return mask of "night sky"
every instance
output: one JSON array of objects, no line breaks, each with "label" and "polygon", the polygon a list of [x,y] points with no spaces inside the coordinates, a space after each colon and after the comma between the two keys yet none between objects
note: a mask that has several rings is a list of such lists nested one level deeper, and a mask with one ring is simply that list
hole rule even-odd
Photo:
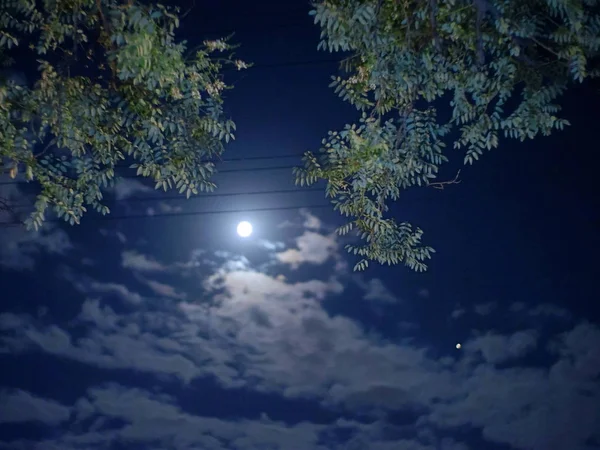
[{"label": "night sky", "polygon": [[[291,170],[305,150],[317,150],[326,133],[358,120],[358,114],[327,86],[341,56],[317,51],[319,31],[308,15],[309,5],[303,0],[249,2],[227,0],[197,2],[178,33],[192,45],[236,31],[237,56],[256,65],[247,71],[226,73],[234,88],[226,93],[225,112],[237,123],[236,141],[228,146],[216,178],[219,196],[174,200],[140,179],[124,178],[107,196],[113,219],[84,218],[79,227],[50,223],[38,235],[13,227],[0,227],[0,449],[93,449],[490,450],[588,450],[600,448],[600,263],[600,187],[596,180],[600,91],[592,86],[575,87],[563,101],[563,114],[573,125],[564,131],[523,143],[507,139],[473,166],[462,167],[463,154],[450,148],[441,179],[451,179],[461,167],[461,183],[442,190],[415,187],[391,207],[394,216],[423,228],[425,243],[437,249],[426,274],[417,274],[404,267],[370,266],[366,273],[352,273],[355,261],[332,231],[345,222],[327,204],[323,190],[263,195],[238,195],[245,192],[295,190]],[[235,233],[240,220],[252,222],[255,232],[244,240]],[[24,196],[21,185],[0,185],[0,196]]]}]

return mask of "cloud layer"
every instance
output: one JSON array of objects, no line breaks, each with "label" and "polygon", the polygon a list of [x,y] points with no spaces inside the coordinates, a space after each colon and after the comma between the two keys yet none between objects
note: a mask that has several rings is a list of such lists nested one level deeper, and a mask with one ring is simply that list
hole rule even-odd
[{"label": "cloud layer", "polygon": [[[493,304],[476,305],[471,309],[478,318],[502,310],[513,327],[472,331],[457,352],[436,348],[406,327],[400,336],[370,327],[361,317],[341,314],[326,306],[333,302],[364,302],[365,307],[402,308],[412,300],[406,293],[399,297],[381,278],[359,279],[348,272],[335,237],[323,231],[321,222],[305,214],[305,227],[289,249],[259,245],[276,264],[264,266],[225,251],[213,256],[196,250],[185,260],[168,263],[156,255],[146,255],[135,247],[121,252],[119,280],[98,279],[70,268],[62,273],[80,303],[72,317],[58,321],[51,316],[17,311],[0,313],[0,356],[21,357],[40,354],[97,370],[112,381],[89,386],[80,398],[67,400],[10,387],[0,392],[0,423],[34,423],[55,427],[53,434],[34,442],[24,437],[4,442],[4,448],[69,449],[119,448],[130,444],[148,449],[176,448],[295,449],[464,450],[479,448],[487,442],[530,450],[589,450],[599,440],[600,406],[600,353],[600,327],[586,321],[566,321],[549,331],[541,326],[524,326],[510,318],[563,316],[547,305],[523,305],[520,309]],[[225,396],[232,392],[275,398],[289,409],[308,404],[326,416],[318,421],[309,412],[293,420],[279,409],[268,416],[269,404],[255,403],[255,415],[232,414],[223,418],[198,412],[191,405],[205,401],[196,389],[208,383]],[[157,390],[119,379],[118,373],[142,374]],[[303,268],[322,267],[318,279]],[[288,278],[278,274],[287,268]]]}]

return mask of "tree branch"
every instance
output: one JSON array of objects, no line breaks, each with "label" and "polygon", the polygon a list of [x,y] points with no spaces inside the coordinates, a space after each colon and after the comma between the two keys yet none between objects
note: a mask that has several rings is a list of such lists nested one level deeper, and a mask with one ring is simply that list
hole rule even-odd
[{"label": "tree branch", "polygon": [[[0,213],[6,213],[9,215],[13,222],[19,223],[23,223],[22,221],[18,220],[18,218],[15,211],[14,212],[14,207],[7,198],[0,197]],[[0,222],[3,223],[12,223],[10,222]]]},{"label": "tree branch", "polygon": [[482,33],[481,29],[482,23],[487,11],[487,0],[474,0],[474,4],[476,8],[476,49],[477,62],[481,67],[485,62],[485,56],[483,44]]},{"label": "tree branch", "polygon": [[427,186],[432,187],[439,190],[444,190],[445,186],[455,184],[460,184],[462,180],[459,180],[459,176],[461,171],[459,169],[454,179],[447,181],[428,183]]},{"label": "tree branch", "polygon": [[192,11],[195,6],[195,0],[192,1],[192,6],[184,13],[180,16],[180,20],[182,20]]},{"label": "tree branch", "polygon": [[437,17],[436,19],[438,9],[437,4],[437,0],[429,0],[430,8],[430,25],[432,29],[432,32],[434,40],[434,45],[437,51],[440,52],[442,51],[441,41],[437,30],[438,28],[437,21]]}]

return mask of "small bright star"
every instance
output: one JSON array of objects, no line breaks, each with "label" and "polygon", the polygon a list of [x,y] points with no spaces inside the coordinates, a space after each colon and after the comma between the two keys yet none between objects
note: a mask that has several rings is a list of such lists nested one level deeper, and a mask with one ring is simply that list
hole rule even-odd
[{"label": "small bright star", "polygon": [[247,221],[243,221],[238,224],[237,228],[237,232],[240,237],[249,237],[252,233],[253,229],[251,224]]},{"label": "small bright star", "polygon": [[462,345],[459,343],[456,344],[456,349],[461,349]]}]

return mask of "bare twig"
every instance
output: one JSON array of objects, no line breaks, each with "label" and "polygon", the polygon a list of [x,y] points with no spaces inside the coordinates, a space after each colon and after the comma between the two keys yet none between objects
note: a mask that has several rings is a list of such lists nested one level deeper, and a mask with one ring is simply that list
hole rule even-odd
[{"label": "bare twig", "polygon": [[13,209],[8,199],[7,199],[0,197],[0,211],[5,211],[12,212]]},{"label": "bare twig", "polygon": [[[100,34],[100,39],[99,43],[107,50],[115,51],[115,47],[113,43],[111,43],[110,36],[111,32],[110,25],[105,16],[102,9],[102,0],[96,0],[96,6],[98,10],[98,14],[101,20],[102,26],[102,30]],[[115,86],[115,80],[117,76],[117,66],[115,60],[109,60],[109,66],[111,69],[112,77],[111,84],[114,89]]]},{"label": "bare twig", "polygon": [[184,13],[180,16],[180,20],[183,20],[195,7],[195,0],[192,1],[192,6]]},{"label": "bare twig", "polygon": [[402,114],[402,124],[398,128],[395,140],[395,144],[394,149],[398,150],[404,141],[406,137],[407,131],[407,122],[410,115],[413,111],[414,105],[415,100],[413,95],[413,98],[411,102],[404,110]]},{"label": "bare twig", "polygon": [[436,51],[441,52],[442,48],[441,41],[438,32],[437,17],[436,19],[438,9],[437,0],[429,0],[430,8],[430,25],[432,29],[432,32],[434,40],[434,44]]},{"label": "bare twig", "polygon": [[[9,224],[14,225],[20,224],[21,225],[25,225],[24,221],[20,219],[14,209],[14,204],[13,206],[7,198],[0,197],[0,213],[6,213],[10,217],[10,221],[3,221],[5,220],[0,221],[0,224],[5,225]],[[7,219],[4,216],[3,219]]]},{"label": "bare twig", "polygon": [[442,190],[448,185],[456,184],[460,184],[461,182],[460,178],[459,177],[461,170],[458,170],[458,171],[454,179],[447,181],[428,183],[427,186],[432,187],[435,189]]},{"label": "bare twig", "polygon": [[483,44],[482,33],[481,29],[483,22],[485,16],[487,11],[487,0],[474,0],[474,4],[476,8],[476,36],[477,58],[477,62],[481,67],[485,62],[485,54]]},{"label": "bare twig", "polygon": [[9,199],[2,197],[0,197],[0,213],[7,213],[14,222],[18,219],[16,213],[14,209],[14,205],[12,204],[11,203]]},{"label": "bare twig", "polygon": [[51,139],[50,141],[44,148],[41,152],[35,155],[34,155],[36,159],[38,159],[44,155],[50,148],[54,143],[55,145],[55,139]]}]

